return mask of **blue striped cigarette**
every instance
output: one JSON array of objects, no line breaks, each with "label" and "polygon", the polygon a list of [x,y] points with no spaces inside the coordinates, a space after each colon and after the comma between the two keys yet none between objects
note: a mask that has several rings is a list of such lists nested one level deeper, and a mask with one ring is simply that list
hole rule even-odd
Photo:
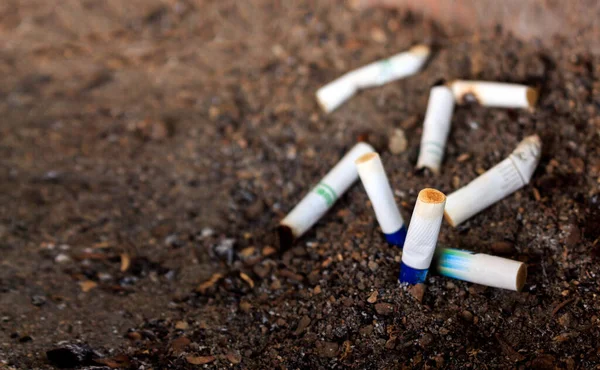
[{"label": "blue striped cigarette", "polygon": [[442,192],[431,188],[427,188],[420,191],[412,216],[405,242],[400,271],[399,281],[403,283],[413,284],[424,283],[434,254],[443,217],[446,198]]},{"label": "blue striped cigarette", "polygon": [[358,173],[360,178],[374,209],[377,220],[381,228],[388,243],[396,246],[403,247],[407,233],[407,229],[395,201],[393,193],[383,166],[379,154],[375,152],[370,152],[359,157],[355,162]]},{"label": "blue striped cigarette", "polygon": [[525,283],[527,275],[527,267],[525,263],[508,259],[464,250],[445,248],[438,248],[436,252],[434,265],[438,273],[444,276],[456,279],[493,287],[517,291],[521,290]]}]

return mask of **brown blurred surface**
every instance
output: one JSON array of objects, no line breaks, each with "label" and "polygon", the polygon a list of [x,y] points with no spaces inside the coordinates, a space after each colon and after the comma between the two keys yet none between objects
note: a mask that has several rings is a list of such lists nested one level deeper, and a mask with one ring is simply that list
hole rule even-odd
[{"label": "brown blurred surface", "polygon": [[361,9],[376,7],[396,8],[402,10],[409,10],[440,22],[452,36],[480,33],[484,37],[498,27],[502,27],[506,31],[511,32],[517,37],[527,40],[537,39],[548,41],[558,37],[569,40],[572,46],[590,50],[596,53],[600,52],[600,2],[593,0],[576,0],[572,1],[544,0],[526,1],[518,0],[398,0],[351,0],[351,4],[356,8]]}]

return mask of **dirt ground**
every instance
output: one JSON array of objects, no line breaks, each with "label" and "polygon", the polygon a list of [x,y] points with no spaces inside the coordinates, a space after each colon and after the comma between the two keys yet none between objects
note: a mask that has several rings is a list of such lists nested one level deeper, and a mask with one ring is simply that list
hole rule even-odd
[{"label": "dirt ground", "polygon": [[[0,369],[52,369],[76,347],[84,353],[72,364],[91,369],[193,369],[197,368],[296,369],[341,368],[368,369],[491,369],[496,368],[591,369],[600,367],[600,303],[598,282],[600,253],[599,56],[570,51],[568,40],[540,43],[520,41],[503,31],[474,36],[447,35],[443,27],[412,15],[384,8],[356,12],[343,3],[320,2],[148,0],[64,1],[60,7],[44,0],[6,0],[0,8]],[[422,303],[397,284],[401,251],[385,244],[362,186],[355,184],[311,231],[286,252],[277,252],[273,230],[283,217],[356,141],[367,134],[379,146],[405,220],[409,220],[418,190],[432,186],[449,194],[507,156],[522,138],[535,132],[543,138],[543,156],[531,184],[455,229],[444,223],[439,240],[446,246],[502,255],[529,263],[529,275],[523,292],[504,291],[430,275]],[[441,176],[414,171],[429,88],[438,81],[464,77],[539,85],[542,94],[536,111],[492,109],[475,106],[456,108]],[[313,95],[318,87],[346,71],[423,42],[435,44],[437,51],[422,74],[358,94],[330,116],[320,112]],[[386,150],[388,134],[401,127],[408,137],[408,150],[396,156]]]}]

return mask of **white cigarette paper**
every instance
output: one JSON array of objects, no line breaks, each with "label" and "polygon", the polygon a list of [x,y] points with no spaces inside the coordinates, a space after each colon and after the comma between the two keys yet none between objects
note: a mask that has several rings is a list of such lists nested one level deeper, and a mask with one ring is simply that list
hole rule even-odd
[{"label": "white cigarette paper", "polygon": [[510,156],[462,188],[449,195],[446,202],[445,213],[445,218],[452,226],[456,226],[488,207],[528,184],[538,164],[541,153],[541,142],[537,134],[524,138]]},{"label": "white cigarette paper", "polygon": [[424,270],[428,269],[434,254],[443,217],[446,200],[446,196],[441,192],[434,189],[427,188],[420,191],[412,216],[409,226],[402,257],[402,263],[407,266],[413,269]]},{"label": "white cigarette paper", "polygon": [[520,291],[523,287],[525,283],[527,275],[527,265],[521,262],[485,254],[475,254],[471,252],[462,250],[445,248],[439,248],[436,252],[436,269],[441,275],[482,285],[511,290]]},{"label": "white cigarette paper", "polygon": [[404,222],[398,208],[388,179],[380,157],[378,153],[372,152],[363,155],[355,161],[359,176],[363,185],[372,204],[378,222],[384,234],[392,234],[403,228]]},{"label": "white cigarette paper", "polygon": [[382,85],[392,81],[416,74],[422,67],[425,63],[430,53],[430,48],[425,45],[417,45],[407,51],[395,55],[389,58],[372,63],[355,70],[347,73],[319,89],[316,94],[317,100],[319,104],[326,113],[332,112],[360,89]]},{"label": "white cigarette paper", "polygon": [[440,168],[444,153],[447,139],[451,124],[451,120],[454,108],[454,97],[451,89],[446,86],[436,86],[431,89],[426,113],[424,121],[424,126],[419,155],[416,168],[422,168],[427,167],[437,174]]},{"label": "white cigarette paper", "polygon": [[280,223],[280,227],[289,228],[293,238],[298,238],[314,225],[332,206],[335,202],[358,178],[358,174],[354,162],[357,158],[366,153],[373,152],[374,148],[370,145],[365,143],[358,143],[350,150],[320,182],[316,187],[312,189]]},{"label": "white cigarette paper", "polygon": [[509,108],[533,108],[536,104],[539,94],[537,89],[525,85],[506,83],[456,80],[450,83],[450,87],[458,104],[468,103],[470,99],[475,99],[481,106]]}]

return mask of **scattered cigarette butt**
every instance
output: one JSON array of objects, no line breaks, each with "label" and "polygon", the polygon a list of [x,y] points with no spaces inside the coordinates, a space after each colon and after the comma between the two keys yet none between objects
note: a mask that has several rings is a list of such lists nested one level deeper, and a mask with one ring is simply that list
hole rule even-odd
[{"label": "scattered cigarette butt", "polygon": [[530,180],[540,159],[541,151],[541,139],[536,135],[524,138],[510,156],[460,189],[449,195],[446,202],[445,217],[450,224],[455,227],[481,211],[526,185]]},{"label": "scattered cigarette butt", "polygon": [[375,151],[373,147],[366,143],[358,143],[351,149],[319,183],[316,187],[315,186],[280,223],[278,229],[280,249],[284,249],[288,247],[292,244],[293,240],[298,238],[314,225],[333,205],[338,198],[358,179],[358,173],[354,161],[363,154]]},{"label": "scattered cigarette butt", "polygon": [[347,73],[335,80],[320,88],[316,94],[318,103],[326,113],[330,113],[355,94],[358,90],[370,87],[380,86],[389,82],[416,74],[422,67],[425,63],[430,53],[430,48],[425,45],[417,45],[404,52],[395,55],[389,58],[371,63],[355,70]]},{"label": "scattered cigarette butt", "polygon": [[447,139],[451,124],[451,120],[454,108],[454,97],[451,89],[446,86],[436,86],[431,89],[426,113],[424,121],[424,126],[419,155],[416,167],[420,169],[426,167],[432,170],[435,174],[439,173],[440,166],[443,158]]},{"label": "scattered cigarette butt", "polygon": [[529,86],[517,84],[493,82],[456,80],[449,84],[450,87],[458,104],[465,104],[474,101],[483,106],[491,107],[512,108],[532,108],[536,105],[539,95],[538,89]]},{"label": "scattered cigarette butt", "polygon": [[435,251],[444,211],[444,206],[446,202],[446,196],[441,192],[432,188],[427,188],[420,191],[412,216],[404,246],[399,279],[401,283],[407,283],[412,285],[424,283]]},{"label": "scattered cigarette butt", "polygon": [[404,130],[400,129],[395,129],[392,135],[389,140],[388,148],[392,154],[399,154],[404,152],[407,148],[408,144]]},{"label": "scattered cigarette butt", "polygon": [[406,237],[407,230],[397,205],[395,199],[379,154],[375,152],[370,152],[361,156],[355,161],[357,170],[360,178],[374,209],[376,217],[388,243],[402,247]]},{"label": "scattered cigarette butt", "polygon": [[482,285],[510,290],[519,291],[523,288],[527,275],[527,267],[525,263],[505,258],[462,250],[446,248],[439,248],[436,252],[436,260],[435,265],[436,269],[441,275]]}]

